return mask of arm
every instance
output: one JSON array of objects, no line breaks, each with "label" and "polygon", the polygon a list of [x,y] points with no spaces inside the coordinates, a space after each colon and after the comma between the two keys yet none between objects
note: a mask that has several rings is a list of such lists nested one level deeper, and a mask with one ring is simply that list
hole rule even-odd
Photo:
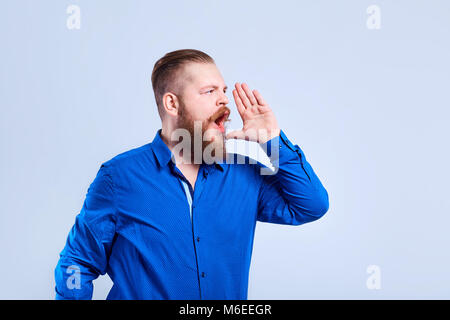
[{"label": "arm", "polygon": [[274,152],[269,156],[276,170],[275,174],[262,176],[262,182],[258,198],[258,220],[273,223],[297,225],[319,219],[328,209],[328,194],[306,159],[302,151],[298,146],[291,143],[280,129],[272,110],[257,90],[251,91],[247,85],[236,83],[233,93],[237,109],[243,121],[243,129],[227,133],[227,138],[245,139],[257,142],[266,150],[272,150],[271,146],[275,145]]},{"label": "arm", "polygon": [[270,157],[276,173],[272,175],[266,175],[262,176],[262,183],[260,189],[258,201],[258,221],[281,224],[298,225],[316,220],[325,214],[329,208],[328,195],[326,190],[307,161],[303,152],[297,145],[294,146],[287,138],[283,131],[280,131],[280,135],[275,137],[261,145],[264,150],[271,151]]},{"label": "arm", "polygon": [[114,191],[108,165],[103,164],[99,170],[96,177],[89,187],[81,212],[77,215],[76,220],[68,236],[66,244],[63,250],[60,254],[60,259],[55,269],[56,295],[56,300],[69,299],[91,299],[93,290],[92,280],[106,273],[109,256],[115,231],[115,214]]}]

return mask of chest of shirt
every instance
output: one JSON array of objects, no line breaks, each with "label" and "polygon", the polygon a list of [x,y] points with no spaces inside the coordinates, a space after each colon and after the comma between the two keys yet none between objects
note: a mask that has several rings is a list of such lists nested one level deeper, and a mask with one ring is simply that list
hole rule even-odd
[{"label": "chest of shirt", "polygon": [[179,177],[168,171],[162,171],[157,174],[147,176],[143,175],[129,176],[120,185],[116,186],[116,198],[118,222],[117,229],[119,233],[135,232],[139,230],[141,236],[153,241],[161,241],[161,239],[173,239],[174,235],[189,236],[201,234],[209,236],[217,235],[232,242],[239,242],[241,235],[251,232],[256,222],[258,195],[258,185],[255,181],[238,173],[228,171],[222,172],[217,171],[204,174],[200,170],[195,186],[194,196],[192,200],[192,221],[191,217],[191,211],[185,191]]}]

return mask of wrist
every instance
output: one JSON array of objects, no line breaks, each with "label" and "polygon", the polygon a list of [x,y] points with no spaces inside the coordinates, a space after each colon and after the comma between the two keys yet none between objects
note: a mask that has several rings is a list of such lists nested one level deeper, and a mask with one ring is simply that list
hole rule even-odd
[{"label": "wrist", "polygon": [[258,141],[261,144],[265,143],[280,135],[280,128],[275,128],[273,129],[268,130],[264,133],[268,133],[266,134],[260,134]]}]

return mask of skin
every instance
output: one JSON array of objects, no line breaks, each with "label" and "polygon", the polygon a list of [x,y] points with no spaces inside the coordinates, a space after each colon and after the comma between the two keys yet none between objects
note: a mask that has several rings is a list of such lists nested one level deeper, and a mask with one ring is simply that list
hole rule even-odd
[{"label": "skin", "polygon": [[[220,108],[227,107],[229,101],[226,94],[227,87],[219,70],[215,64],[209,63],[189,63],[184,66],[183,75],[184,84],[180,93],[166,92],[162,99],[164,107],[164,115],[162,121],[162,138],[171,151],[176,143],[170,140],[172,132],[178,128],[181,121],[180,117],[188,115],[193,120],[205,121]],[[235,83],[235,87],[232,91],[237,110],[243,122],[243,128],[226,134],[226,139],[243,139],[263,143],[279,135],[280,131],[277,121],[272,110],[257,90],[251,90],[246,83]],[[175,154],[176,165],[194,188],[200,164],[190,163],[184,163],[179,154]],[[264,130],[265,135],[258,135],[259,130]],[[205,129],[215,128],[213,123]]]}]

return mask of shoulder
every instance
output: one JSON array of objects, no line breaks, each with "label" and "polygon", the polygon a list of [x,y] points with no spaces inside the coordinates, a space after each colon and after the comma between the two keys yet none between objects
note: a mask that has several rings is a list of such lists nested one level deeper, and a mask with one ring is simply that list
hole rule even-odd
[{"label": "shoulder", "polygon": [[107,169],[105,170],[110,171],[115,168],[119,168],[123,169],[129,167],[133,167],[138,163],[150,158],[151,147],[151,143],[147,143],[147,144],[134,148],[128,150],[118,154],[110,159],[102,163],[101,167]]}]

